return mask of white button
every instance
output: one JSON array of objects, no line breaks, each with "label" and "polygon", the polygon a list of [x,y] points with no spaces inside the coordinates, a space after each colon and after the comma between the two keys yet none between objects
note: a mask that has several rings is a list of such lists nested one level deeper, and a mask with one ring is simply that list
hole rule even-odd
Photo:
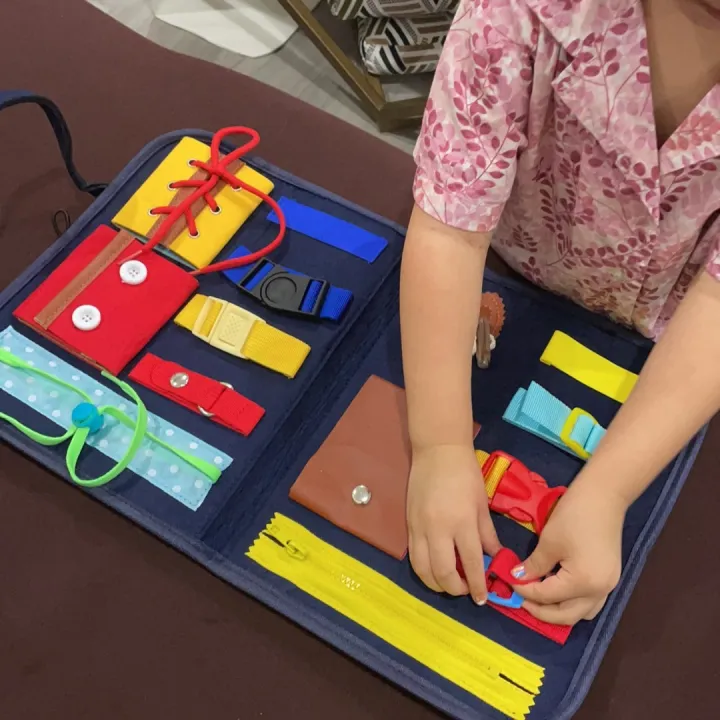
[{"label": "white button", "polygon": [[89,331],[99,327],[101,320],[101,314],[97,307],[90,305],[82,305],[75,309],[72,315],[72,324],[78,329],[84,331]]},{"label": "white button", "polygon": [[137,260],[131,260],[124,263],[120,266],[120,275],[122,282],[131,285],[137,285],[141,284],[146,280],[148,272],[146,266],[141,262]]}]

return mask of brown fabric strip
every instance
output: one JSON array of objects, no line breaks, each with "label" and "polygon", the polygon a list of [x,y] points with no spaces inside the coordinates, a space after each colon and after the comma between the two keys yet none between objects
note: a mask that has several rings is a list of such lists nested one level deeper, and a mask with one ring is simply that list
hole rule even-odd
[{"label": "brown fabric strip", "polygon": [[35,318],[35,322],[43,329],[47,329],[78,295],[94,281],[110,264],[116,260],[135,239],[130,233],[121,229],[110,243],[79,272],[68,285],[51,300]]},{"label": "brown fabric strip", "polygon": [[[164,247],[169,247],[174,241],[186,228],[186,221],[184,216],[175,222],[160,244]],[[178,189],[169,204],[170,207],[175,207],[194,192],[195,188],[188,187]],[[192,204],[191,211],[195,218],[207,204],[202,196]],[[160,215],[148,233],[147,238],[151,239],[165,219],[164,215]],[[244,166],[243,160],[236,160],[228,165],[229,172],[234,175]],[[191,176],[191,180],[207,180],[209,174],[200,168]],[[221,181],[210,191],[213,198],[224,187],[225,183]]]}]

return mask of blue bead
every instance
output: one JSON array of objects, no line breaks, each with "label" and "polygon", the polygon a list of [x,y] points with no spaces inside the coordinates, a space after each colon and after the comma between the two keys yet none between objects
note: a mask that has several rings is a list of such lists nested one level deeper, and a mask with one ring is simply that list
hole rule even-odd
[{"label": "blue bead", "polygon": [[81,403],[73,409],[71,418],[74,425],[78,428],[87,428],[91,434],[98,432],[104,426],[104,421],[103,417],[98,410],[96,406],[90,403]]}]

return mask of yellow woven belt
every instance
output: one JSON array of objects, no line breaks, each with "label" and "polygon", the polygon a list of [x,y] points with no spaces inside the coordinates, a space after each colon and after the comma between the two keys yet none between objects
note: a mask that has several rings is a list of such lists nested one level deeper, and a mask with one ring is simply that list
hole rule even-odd
[{"label": "yellow woven belt", "polygon": [[175,318],[174,323],[191,331],[194,335],[215,347],[237,357],[249,360],[291,378],[295,376],[311,349],[309,345],[273,327],[257,316],[244,309],[222,300],[197,294],[194,296]]}]

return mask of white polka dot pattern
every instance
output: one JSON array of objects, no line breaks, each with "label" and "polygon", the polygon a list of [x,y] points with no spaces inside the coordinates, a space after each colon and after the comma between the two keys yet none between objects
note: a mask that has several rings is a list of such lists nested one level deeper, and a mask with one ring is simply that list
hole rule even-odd
[{"label": "white polka dot pattern", "polygon": [[[176,455],[145,437],[140,449],[130,463],[129,469],[193,511],[201,505],[213,485],[208,478]],[[130,417],[135,418],[135,407],[125,397],[78,370],[11,328],[7,328],[0,336],[4,349],[28,361],[30,355],[34,364],[84,392],[100,405],[113,406]],[[72,409],[84,399],[80,396],[38,375],[30,376],[27,371],[0,364],[0,388],[65,429],[70,428]],[[216,466],[222,472],[233,462],[230,457],[174,425],[148,412],[148,431],[168,444]],[[117,462],[123,457],[132,437],[132,429],[105,415],[103,429],[88,438],[87,443]],[[100,474],[107,469],[107,461],[101,459],[96,463],[88,462],[88,472]],[[120,486],[123,493],[147,492],[135,483],[126,483]],[[32,427],[32,413],[18,418]],[[63,456],[67,446],[63,445],[54,450]]]}]

